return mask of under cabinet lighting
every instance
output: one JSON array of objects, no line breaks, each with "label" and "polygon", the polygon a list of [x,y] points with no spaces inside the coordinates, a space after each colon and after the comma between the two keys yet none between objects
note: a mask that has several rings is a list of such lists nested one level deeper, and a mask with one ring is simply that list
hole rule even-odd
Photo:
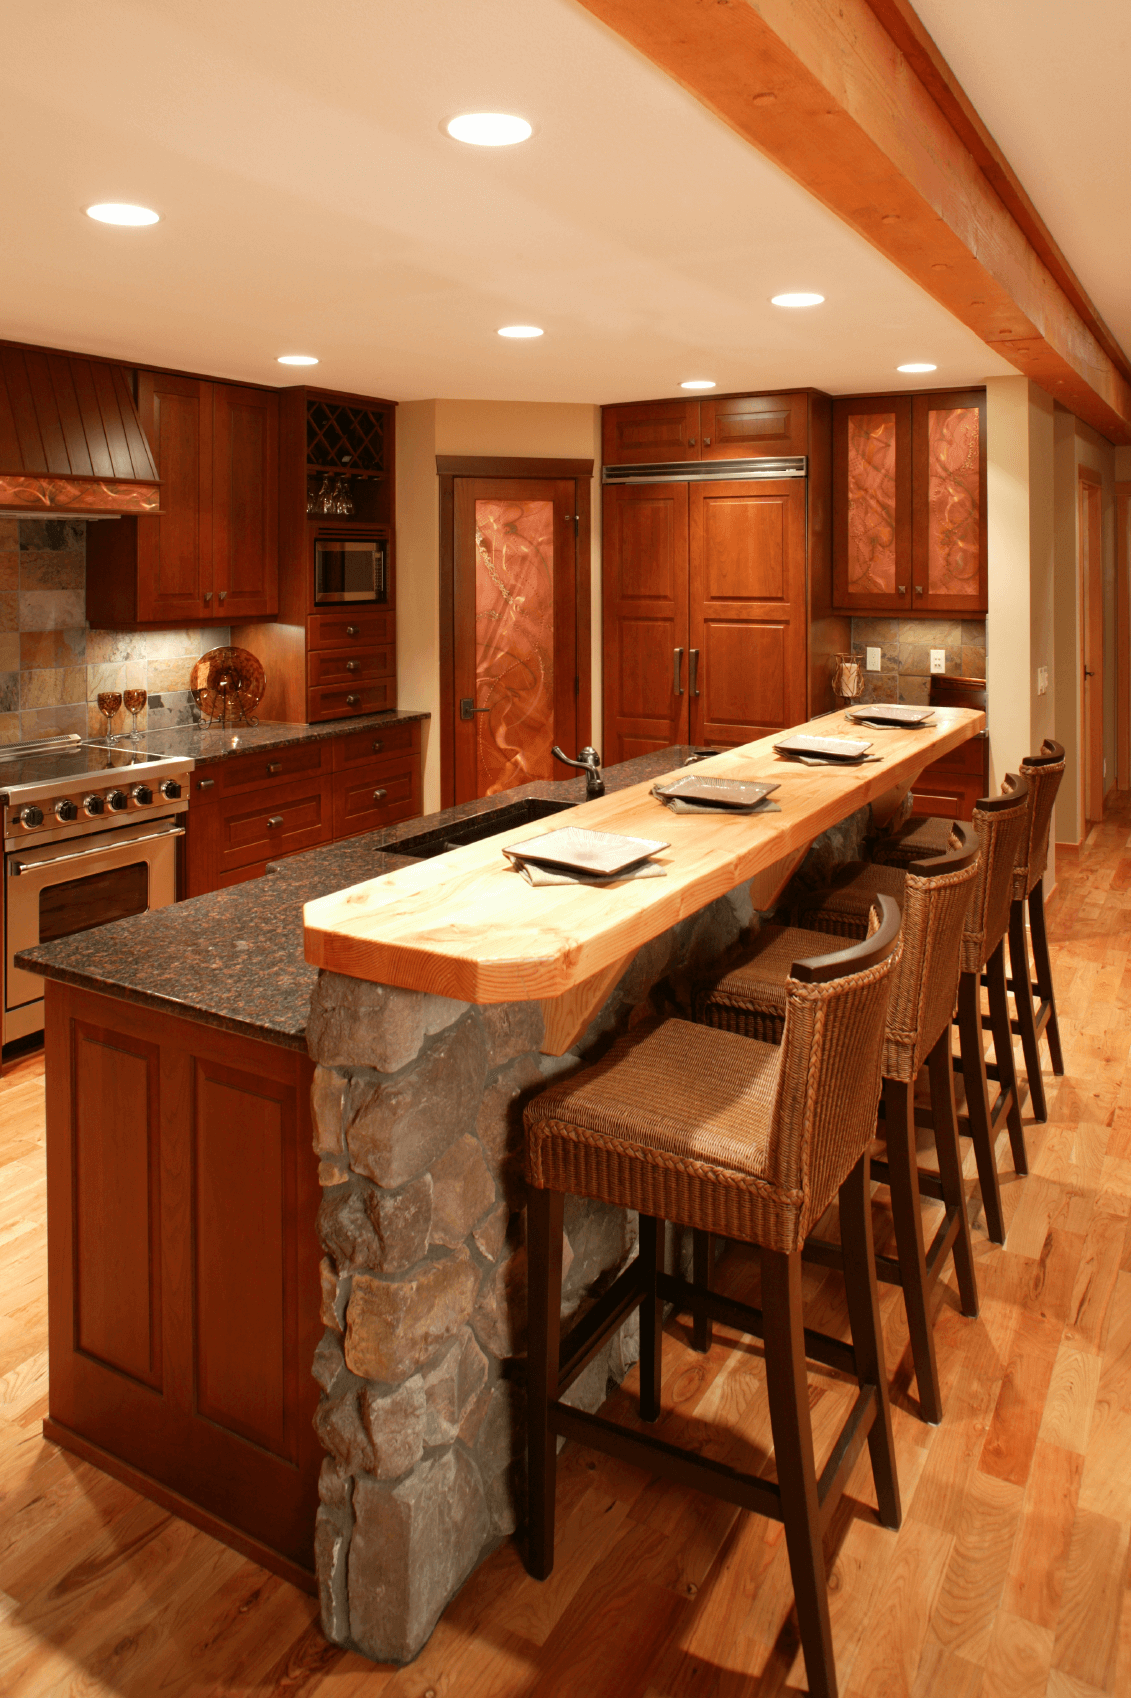
[{"label": "under cabinet lighting", "polygon": [[900,373],[911,374],[920,374],[932,372],[938,369],[936,364],[924,362],[911,362],[899,365],[897,369]]},{"label": "under cabinet lighting", "polygon": [[532,125],[520,117],[498,113],[474,113],[453,117],[446,126],[447,133],[455,139],[470,145],[489,147],[510,146],[526,140],[532,133]]},{"label": "under cabinet lighting", "polygon": [[809,307],[824,303],[825,298],[822,294],[810,292],[789,292],[776,295],[771,298],[771,304],[781,307],[795,308]]},{"label": "under cabinet lighting", "polygon": [[497,334],[503,337],[514,339],[530,339],[540,337],[544,334],[542,328],[529,325],[512,325],[498,329]]},{"label": "under cabinet lighting", "polygon": [[99,222],[121,226],[141,227],[154,224],[160,220],[160,215],[151,209],[136,205],[121,203],[100,203],[85,208],[87,216]]},{"label": "under cabinet lighting", "polygon": [[715,380],[698,379],[681,381],[680,388],[687,390],[707,390],[716,387]]},{"label": "under cabinet lighting", "polygon": [[277,357],[277,363],[293,366],[313,366],[319,363],[318,357],[304,354],[290,354]]}]

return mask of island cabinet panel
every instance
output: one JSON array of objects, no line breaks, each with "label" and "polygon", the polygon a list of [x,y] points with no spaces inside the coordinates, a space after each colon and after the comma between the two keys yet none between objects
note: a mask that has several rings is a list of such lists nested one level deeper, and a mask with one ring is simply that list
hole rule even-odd
[{"label": "island cabinet panel", "polygon": [[317,1162],[312,1154],[309,1097],[313,1066],[304,1054],[49,981],[46,996],[47,1041],[57,1062],[47,1074],[50,1409],[46,1434],[300,1585],[310,1586],[320,1447],[311,1425],[319,1394],[309,1368],[320,1337]]}]

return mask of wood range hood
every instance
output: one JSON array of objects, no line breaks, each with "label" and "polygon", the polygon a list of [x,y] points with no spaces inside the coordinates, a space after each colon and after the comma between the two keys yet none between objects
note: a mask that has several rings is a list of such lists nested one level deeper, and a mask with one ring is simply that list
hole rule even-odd
[{"label": "wood range hood", "polygon": [[28,517],[67,514],[78,517],[154,514],[160,510],[160,482],[154,457],[142,428],[125,369],[100,360],[0,343],[0,513],[17,513]]}]

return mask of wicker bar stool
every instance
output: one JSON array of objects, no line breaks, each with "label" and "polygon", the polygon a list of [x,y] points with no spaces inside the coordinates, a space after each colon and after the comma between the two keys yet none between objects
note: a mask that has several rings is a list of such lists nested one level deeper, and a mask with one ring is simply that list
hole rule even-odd
[{"label": "wicker bar stool", "polygon": [[[1022,840],[1015,869],[1008,933],[1011,976],[1007,987],[1013,993],[1016,1016],[1012,1028],[1021,1038],[1034,1117],[1039,1121],[1047,1120],[1047,1107],[1040,1063],[1039,1040],[1045,1034],[1054,1075],[1063,1076],[1064,1069],[1045,923],[1043,877],[1047,861],[1052,811],[1065,769],[1065,749],[1057,741],[1045,739],[1038,754],[1027,756],[1020,769],[1030,789],[1029,829]],[[1029,913],[1035,979],[1030,970],[1025,924],[1025,905]]]},{"label": "wicker bar stool", "polygon": [[[898,1259],[876,1255],[877,1276],[903,1288],[922,1417],[936,1425],[943,1413],[929,1302],[948,1256],[953,1253],[963,1313],[974,1317],[978,1311],[977,1285],[962,1176],[950,1051],[950,1031],[958,990],[966,912],[977,873],[978,847],[965,841],[956,851],[905,870],[854,863],[841,870],[833,889],[797,913],[806,928],[764,926],[752,951],[720,977],[695,989],[694,1017],[708,1025],[774,1041],[782,1025],[785,962],[827,948],[828,932],[860,938],[867,936],[878,894],[888,894],[902,909],[902,956],[894,975],[883,1049],[883,1131],[888,1151],[887,1163],[872,1162],[872,1173],[889,1184]],[[938,1174],[919,1174],[916,1157],[914,1092],[919,1070],[928,1065]],[[921,1202],[923,1190],[945,1202],[944,1216],[929,1248],[925,1248]],[[804,1249],[806,1259],[843,1266],[841,1247],[810,1236]],[[710,1267],[711,1246],[696,1243],[701,1259]],[[696,1346],[706,1348],[707,1338],[695,1338]]]},{"label": "wicker bar stool", "polygon": [[[640,1027],[616,1043],[602,1062],[543,1091],[526,1109],[529,1289],[528,1406],[530,1521],[528,1568],[544,1579],[553,1567],[557,1437],[565,1437],[784,1523],[809,1687],[815,1698],[835,1698],[836,1690],[822,1535],[865,1441],[869,1447],[881,1521],[895,1528],[901,1519],[874,1274],[867,1161],[880,1085],[879,1065],[892,970],[898,960],[899,908],[882,898],[880,928],[862,944],[796,965],[786,984],[785,1032],[779,1047],[671,1018]],[[561,1397],[606,1340],[638,1308],[641,1322],[640,1415],[648,1423],[660,1414],[662,1307],[667,1301],[764,1339],[776,1484],[563,1404]],[[559,1338],[564,1193],[605,1200],[640,1212],[640,1254],[564,1340]],[[762,1311],[663,1272],[666,1220],[761,1245]],[[852,1346],[804,1329],[801,1302],[801,1246],[808,1228],[840,1192]],[[859,1387],[850,1415],[819,1477],[816,1470],[805,1364],[807,1354],[854,1377]]]}]

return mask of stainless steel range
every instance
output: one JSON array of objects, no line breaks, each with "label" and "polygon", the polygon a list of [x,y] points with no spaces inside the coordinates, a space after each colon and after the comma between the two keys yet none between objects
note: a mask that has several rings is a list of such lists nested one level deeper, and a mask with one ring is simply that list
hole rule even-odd
[{"label": "stainless steel range", "polygon": [[107,745],[70,735],[0,748],[0,795],[4,824],[4,970],[3,1043],[43,1029],[43,980],[13,966],[21,949],[172,903],[176,899],[177,839],[185,834],[180,817],[188,807],[188,776],[195,764],[191,758],[156,754],[143,745]]}]

